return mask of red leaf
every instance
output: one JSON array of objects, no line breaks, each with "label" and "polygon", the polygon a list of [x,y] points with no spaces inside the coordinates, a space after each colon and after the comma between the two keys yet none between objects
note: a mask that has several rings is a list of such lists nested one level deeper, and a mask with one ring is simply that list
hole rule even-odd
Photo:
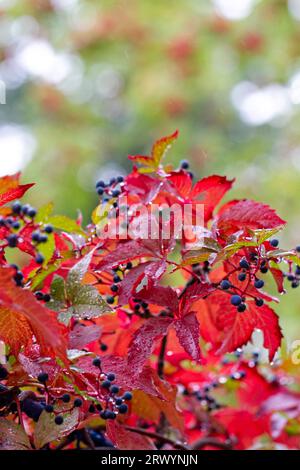
[{"label": "red leaf", "polygon": [[217,175],[214,175],[204,178],[196,183],[192,191],[191,196],[194,201],[197,200],[204,205],[204,216],[206,221],[210,219],[212,216],[213,211],[218,204],[226,193],[226,192],[230,190],[234,181],[235,180],[229,180],[225,177]]},{"label": "red leaf", "polygon": [[179,341],[181,345],[190,356],[196,361],[200,361],[201,355],[199,344],[199,324],[196,316],[194,312],[192,312],[179,319],[174,322],[174,327]]},{"label": "red leaf", "polygon": [[218,229],[227,233],[232,233],[238,229],[252,229],[250,230],[261,229],[274,228],[285,224],[285,221],[278,216],[274,210],[267,205],[251,200],[235,200],[223,206],[219,212],[218,216],[217,225]]},{"label": "red leaf", "polygon": [[172,313],[176,315],[178,311],[179,303],[177,295],[174,289],[170,287],[158,286],[154,286],[149,289],[145,289],[136,294],[141,299],[153,304],[170,308]]},{"label": "red leaf", "polygon": [[[64,336],[65,330],[62,324],[59,324],[56,318],[56,314],[42,305],[36,299],[33,293],[28,290],[17,288],[15,284],[12,280],[14,269],[0,268],[0,306],[3,309],[0,313],[0,335],[5,338],[9,345],[12,346],[11,342],[6,339],[10,335],[18,338],[17,343],[13,345],[16,353],[21,345],[27,345],[34,334],[43,354],[50,354],[65,357],[66,344]],[[10,312],[10,318],[14,313],[22,323],[27,322],[26,332],[22,331],[17,331],[18,325],[13,323],[5,324],[1,319],[3,312]]]},{"label": "red leaf", "polygon": [[177,191],[179,198],[183,200],[182,202],[191,203],[195,205],[200,204],[204,206],[204,215],[205,221],[210,219],[215,208],[227,191],[232,187],[233,181],[227,180],[226,177],[215,175],[205,178],[197,182],[192,189],[192,179],[189,174],[183,171],[174,172],[167,178],[173,188]]},{"label": "red leaf", "polygon": [[264,338],[264,347],[269,350],[269,358],[272,360],[281,343],[282,335],[278,320],[278,316],[269,306],[265,305],[261,307],[257,307],[254,301],[247,301],[247,310],[242,313],[237,312],[236,308],[230,305],[225,309],[221,307],[217,315],[217,326],[219,330],[224,331],[223,341],[218,353],[231,352],[247,343],[251,338],[252,334],[255,329],[259,329],[263,332]]},{"label": "red leaf", "polygon": [[97,325],[86,326],[83,324],[77,324],[74,328],[69,335],[69,345],[68,345],[70,349],[81,349],[88,344],[97,340],[98,340],[101,334],[101,328]]},{"label": "red leaf", "polygon": [[33,184],[19,185],[19,179],[20,175],[18,172],[17,174],[0,178],[0,207],[7,203],[23,196],[23,195],[29,188],[33,186]]},{"label": "red leaf", "polygon": [[106,432],[108,437],[119,450],[155,450],[156,448],[152,442],[149,437],[141,435],[137,433],[126,430],[122,425],[115,421],[110,421],[107,422]]},{"label": "red leaf", "polygon": [[146,283],[151,285],[161,277],[165,271],[166,267],[165,261],[159,261],[157,262],[152,262],[142,263],[138,266],[130,270],[130,272],[125,276],[123,280],[119,285],[119,305],[126,305],[129,301],[132,296],[140,297],[140,293],[135,291],[135,290],[140,284],[144,285]]},{"label": "red leaf", "polygon": [[130,241],[119,244],[116,249],[104,257],[100,262],[97,267],[97,269],[109,269],[118,265],[122,263],[125,263],[134,259],[142,257],[153,256],[153,252],[149,251],[146,247],[137,241],[131,239]]},{"label": "red leaf", "polygon": [[210,294],[215,290],[215,287],[210,284],[197,282],[189,286],[185,291],[180,302],[180,311],[182,316],[189,312],[190,308],[194,302],[202,298],[204,298]]},{"label": "red leaf", "polygon": [[276,268],[270,268],[270,271],[276,283],[279,294],[285,292],[284,287],[284,278],[283,274],[281,270]]},{"label": "red leaf", "polygon": [[151,354],[156,344],[157,339],[158,340],[167,334],[168,329],[172,323],[172,319],[161,317],[156,318],[151,318],[146,321],[139,330],[136,331],[133,338],[129,348],[128,357],[128,364],[132,367],[135,374],[138,374]]}]

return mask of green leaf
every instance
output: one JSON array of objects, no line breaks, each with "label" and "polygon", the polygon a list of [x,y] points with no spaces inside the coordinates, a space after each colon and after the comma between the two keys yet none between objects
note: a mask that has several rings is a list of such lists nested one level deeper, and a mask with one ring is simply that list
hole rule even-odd
[{"label": "green leaf", "polygon": [[32,450],[29,439],[23,428],[19,425],[9,420],[0,417],[0,450]]},{"label": "green leaf", "polygon": [[47,242],[39,244],[38,251],[43,255],[44,259],[44,263],[46,264],[50,261],[53,256],[55,249],[55,241],[54,234],[52,233],[47,235],[48,239]]},{"label": "green leaf", "polygon": [[84,256],[81,260],[72,267],[69,272],[66,283],[66,287],[67,297],[70,298],[73,296],[77,289],[77,286],[80,285],[84,277],[87,272],[93,256],[95,250],[91,250],[88,254]]},{"label": "green leaf", "polygon": [[64,280],[61,276],[55,275],[53,280],[51,284],[50,293],[52,298],[56,301],[64,303],[65,301],[66,296],[65,289],[65,284]]},{"label": "green leaf", "polygon": [[71,306],[67,311],[77,318],[91,318],[99,316],[104,313],[112,311],[111,307],[106,302],[100,295],[95,287],[88,285],[83,285],[82,281],[88,269],[94,253],[94,250],[92,250],[74,266],[69,272],[66,283],[66,297]]},{"label": "green leaf", "polygon": [[46,223],[48,220],[53,211],[54,207],[53,203],[51,202],[39,208],[38,213],[35,218],[35,221],[38,223]]},{"label": "green leaf", "polygon": [[[71,411],[65,412],[62,408],[61,413],[64,419],[63,423],[60,425],[55,424],[55,414],[43,411],[35,427],[34,438],[34,442],[35,446],[39,449],[46,445],[46,444],[66,436],[72,432],[77,426],[79,422],[79,408],[75,408]],[[60,411],[58,406],[54,408],[56,412]]]},{"label": "green leaf", "polygon": [[72,314],[72,316],[80,319],[85,318],[92,318],[97,317],[105,313],[112,311],[111,307],[107,303],[100,295],[95,287],[88,285],[77,285],[75,292],[73,289],[72,297],[67,298],[72,305],[69,307],[68,312]]},{"label": "green leaf", "polygon": [[47,222],[57,229],[72,233],[78,233],[82,235],[83,236],[85,236],[85,234],[81,227],[73,220],[66,216],[62,215],[55,215],[48,218]]},{"label": "green leaf", "polygon": [[56,271],[60,267],[61,263],[61,260],[57,260],[54,264],[48,265],[46,269],[43,269],[34,276],[31,283],[31,289],[34,290],[42,286],[44,281],[47,277],[49,275]]}]

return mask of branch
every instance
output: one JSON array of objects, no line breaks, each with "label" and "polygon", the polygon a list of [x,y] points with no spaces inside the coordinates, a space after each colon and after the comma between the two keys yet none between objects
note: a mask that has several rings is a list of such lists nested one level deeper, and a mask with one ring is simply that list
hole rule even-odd
[{"label": "branch", "polygon": [[167,335],[166,335],[162,338],[161,345],[158,359],[157,366],[157,372],[159,377],[162,378],[163,378],[164,374],[164,366],[165,356],[167,341]]},{"label": "branch", "polygon": [[223,442],[217,439],[218,438],[209,437],[205,437],[198,440],[191,446],[191,450],[200,450],[207,446],[211,446],[224,450],[230,450],[232,449],[235,442],[229,439]]},{"label": "branch", "polygon": [[188,446],[186,446],[182,443],[175,441],[172,439],[158,433],[139,428],[134,427],[125,425],[124,427],[126,430],[150,437],[151,438],[159,440],[162,443],[166,443],[171,445],[175,448],[182,450],[190,450]]}]

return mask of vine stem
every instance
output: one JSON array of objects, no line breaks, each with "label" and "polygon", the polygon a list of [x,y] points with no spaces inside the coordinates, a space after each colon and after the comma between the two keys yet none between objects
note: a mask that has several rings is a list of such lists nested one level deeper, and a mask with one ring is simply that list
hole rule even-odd
[{"label": "vine stem", "polygon": [[129,426],[125,425],[127,426],[123,426],[129,431],[134,432],[138,434],[147,436],[151,438],[156,439],[163,443],[169,444],[178,449],[185,450],[190,450],[190,448],[182,443],[173,440],[173,439],[166,437],[163,435],[155,432],[149,431],[145,429]]},{"label": "vine stem", "polygon": [[157,367],[157,372],[159,377],[162,378],[163,378],[164,374],[164,367],[165,355],[167,343],[167,335],[166,335],[162,338],[160,350],[158,358]]}]

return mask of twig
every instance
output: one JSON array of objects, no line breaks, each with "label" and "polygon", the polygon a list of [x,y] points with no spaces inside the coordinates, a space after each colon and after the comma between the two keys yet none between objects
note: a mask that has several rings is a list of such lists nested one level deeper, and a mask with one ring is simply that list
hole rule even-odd
[{"label": "twig", "polygon": [[134,432],[138,434],[147,436],[151,438],[159,440],[160,442],[172,445],[175,448],[183,450],[190,450],[188,446],[186,446],[182,443],[175,441],[172,439],[160,434],[155,432],[149,431],[145,429],[128,426],[124,425],[125,429],[129,431]]},{"label": "twig", "polygon": [[227,440],[223,442],[217,439],[218,438],[209,437],[205,437],[198,440],[191,446],[191,450],[200,450],[207,446],[211,446],[224,450],[231,450],[234,444],[235,443],[231,440]]},{"label": "twig", "polygon": [[166,335],[162,338],[161,345],[158,359],[157,366],[157,372],[159,377],[162,378],[163,378],[164,374],[164,364],[165,356],[167,341],[167,335]]}]

